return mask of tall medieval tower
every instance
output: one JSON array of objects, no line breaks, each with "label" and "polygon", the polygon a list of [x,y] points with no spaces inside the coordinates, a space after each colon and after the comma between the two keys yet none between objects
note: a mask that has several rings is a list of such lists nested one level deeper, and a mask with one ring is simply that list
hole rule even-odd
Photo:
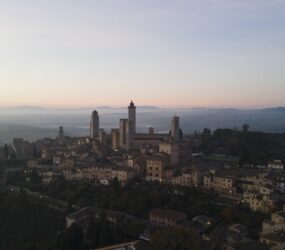
[{"label": "tall medieval tower", "polygon": [[91,117],[90,126],[90,137],[94,139],[100,138],[99,137],[99,116],[97,111],[95,110],[94,110]]},{"label": "tall medieval tower", "polygon": [[128,108],[128,148],[132,148],[133,144],[133,138],[136,133],[136,107],[133,102],[132,100]]}]

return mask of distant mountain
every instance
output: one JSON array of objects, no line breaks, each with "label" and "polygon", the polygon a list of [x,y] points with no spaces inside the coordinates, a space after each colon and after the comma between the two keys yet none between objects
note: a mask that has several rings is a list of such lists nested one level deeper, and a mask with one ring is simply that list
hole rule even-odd
[{"label": "distant mountain", "polygon": [[[117,108],[108,106],[100,106],[95,109],[102,112],[112,113],[111,112],[117,113],[118,112],[126,112],[128,107],[121,107]],[[154,106],[137,106],[137,112],[153,112],[162,110],[164,109]]]},{"label": "distant mountain", "polygon": [[[171,117],[175,115],[180,116],[180,123],[184,133],[192,133],[208,128],[212,130],[219,128],[241,128],[243,124],[250,124],[250,130],[269,132],[285,132],[285,107],[281,107],[261,109],[238,109],[226,108],[222,109],[214,108],[164,109],[153,106],[137,107],[137,130],[140,132],[146,132],[149,127],[154,127],[156,132],[169,131],[171,124]],[[48,109],[36,107],[20,107],[17,110],[14,106],[14,109],[0,108],[0,141],[10,141],[14,137],[23,137],[30,140],[47,136],[55,136],[59,126],[63,126],[66,132],[73,136],[88,135],[89,131],[89,127],[91,108],[73,109]],[[127,107],[116,108],[105,106],[95,108],[98,110],[100,118],[100,127],[106,129],[107,133],[112,128],[119,128],[119,118],[127,118]]]},{"label": "distant mountain", "polygon": [[16,106],[14,107],[0,107],[0,111],[26,111],[31,112],[38,111],[42,111],[46,109],[42,107],[32,106]]},{"label": "distant mountain", "polygon": [[[13,138],[22,138],[29,141],[34,141],[45,137],[54,138],[58,135],[58,129],[57,127],[53,128],[44,128],[40,127],[30,126],[19,124],[1,124],[0,122],[0,141],[5,143],[8,142],[12,142]],[[83,136],[88,135],[89,130],[85,128],[75,127],[65,127],[64,131],[66,135],[77,136]]]},{"label": "distant mountain", "polygon": [[15,138],[24,138],[24,139],[33,141],[40,138],[47,137],[55,137],[57,130],[53,129],[46,128],[42,128],[24,125],[18,124],[0,124],[0,140],[4,142],[10,142]]},{"label": "distant mountain", "polygon": [[[127,107],[98,106],[93,108],[92,107],[76,108],[49,108],[33,106],[17,106],[13,107],[0,107],[0,114],[11,114],[34,113],[48,113],[52,114],[61,113],[75,113],[73,114],[82,113],[90,113],[94,110],[97,110],[102,113],[118,113],[127,112]],[[209,108],[205,107],[193,108],[162,108],[154,106],[137,106],[137,112],[150,112],[165,111],[174,112],[178,111],[183,112],[219,112],[223,111],[240,112],[285,112],[285,107],[277,107],[258,109],[246,109],[224,108]]]},{"label": "distant mountain", "polygon": [[96,109],[114,109],[114,107],[108,106],[100,106],[96,107]]},{"label": "distant mountain", "polygon": [[140,109],[147,110],[164,110],[164,109],[154,106],[139,106],[136,108]]},{"label": "distant mountain", "polygon": [[10,109],[14,109],[29,110],[43,110],[46,108],[35,106],[18,106],[14,107],[10,107]]},{"label": "distant mountain", "polygon": [[[15,107],[0,107],[0,115],[3,114],[13,114],[11,115],[17,114],[22,115],[20,114],[27,113],[45,114],[47,113],[52,114],[71,113],[90,113],[94,110],[96,110],[101,113],[118,113],[127,112],[127,107],[118,107],[104,106],[100,106],[92,108],[93,107],[77,108],[48,108],[32,106],[17,106]],[[153,106],[138,106],[137,108],[137,112],[149,112],[162,110],[163,109]]]},{"label": "distant mountain", "polygon": [[261,110],[261,111],[272,112],[285,112],[285,107],[276,107],[274,108],[266,108]]}]

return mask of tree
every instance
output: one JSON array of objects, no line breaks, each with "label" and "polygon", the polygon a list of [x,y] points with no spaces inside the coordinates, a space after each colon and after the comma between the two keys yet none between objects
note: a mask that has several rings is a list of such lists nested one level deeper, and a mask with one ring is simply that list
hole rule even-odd
[{"label": "tree", "polygon": [[169,227],[171,228],[166,228],[154,234],[151,239],[151,249],[154,250],[161,250],[159,249],[168,250],[185,250],[189,249],[194,250],[198,250],[202,249],[201,244],[201,243],[197,237],[193,235],[188,230],[180,228],[174,227]]},{"label": "tree", "polygon": [[114,188],[115,193],[119,193],[121,188],[120,182],[119,181],[117,177],[115,177],[112,182],[113,190]]},{"label": "tree", "polygon": [[41,178],[36,169],[34,167],[30,175],[31,181],[33,184],[37,184],[41,182]]},{"label": "tree", "polygon": [[242,128],[243,126],[243,132],[248,132],[249,131],[249,127],[251,127],[247,124],[243,124]]},{"label": "tree", "polygon": [[62,238],[62,249],[65,250],[83,250],[84,248],[84,240],[83,231],[81,227],[76,224],[73,224],[64,234]]},{"label": "tree", "polygon": [[100,229],[100,225],[98,225],[94,217],[93,216],[89,218],[88,228],[87,229],[86,236],[88,244],[88,246],[90,249],[97,248],[99,245]]},{"label": "tree", "polygon": [[226,223],[231,224],[235,222],[237,218],[237,210],[236,212],[235,208],[231,207],[226,207],[222,210],[221,215],[221,216],[225,221]]},{"label": "tree", "polygon": [[102,220],[102,226],[99,241],[99,246],[105,246],[113,243],[114,241],[113,233],[108,222],[106,220]]},{"label": "tree", "polygon": [[9,145],[5,144],[4,149],[4,159],[7,160],[9,156],[9,151],[8,146]]},{"label": "tree", "polygon": [[144,230],[145,226],[142,224],[138,222],[132,220],[130,219],[122,218],[117,221],[115,231],[115,235],[121,235],[131,240],[132,239],[137,239],[139,236]]},{"label": "tree", "polygon": [[182,139],[183,139],[184,134],[182,130],[183,129],[179,129],[179,138]]},{"label": "tree", "polygon": [[203,132],[202,133],[202,137],[207,138],[211,136],[211,130],[207,128],[204,128]]},{"label": "tree", "polygon": [[212,150],[211,145],[211,130],[207,128],[205,128],[201,134],[200,139],[201,137],[201,144],[200,146],[202,151],[206,154],[210,154]]},{"label": "tree", "polygon": [[20,186],[20,190],[19,195],[21,201],[23,202],[27,202],[28,198],[27,200],[27,195],[25,190],[24,190],[23,186]]}]

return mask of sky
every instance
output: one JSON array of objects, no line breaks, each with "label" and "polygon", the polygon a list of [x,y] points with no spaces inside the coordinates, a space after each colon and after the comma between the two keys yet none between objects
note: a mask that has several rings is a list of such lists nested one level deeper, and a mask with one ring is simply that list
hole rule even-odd
[{"label": "sky", "polygon": [[0,106],[16,106],[67,107],[118,106],[127,105],[132,98],[137,105],[154,105],[164,107],[264,107],[285,106],[285,14],[285,0],[79,0],[0,0]]}]

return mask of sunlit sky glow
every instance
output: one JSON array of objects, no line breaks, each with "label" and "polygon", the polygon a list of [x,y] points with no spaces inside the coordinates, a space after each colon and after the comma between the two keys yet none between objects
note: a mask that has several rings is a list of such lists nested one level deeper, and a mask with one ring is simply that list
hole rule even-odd
[{"label": "sunlit sky glow", "polygon": [[184,107],[248,107],[285,106],[285,0],[79,0],[2,0],[0,10],[0,106],[9,106],[28,105],[50,107],[86,107],[102,105],[121,106],[134,99],[137,105],[148,105]]}]

